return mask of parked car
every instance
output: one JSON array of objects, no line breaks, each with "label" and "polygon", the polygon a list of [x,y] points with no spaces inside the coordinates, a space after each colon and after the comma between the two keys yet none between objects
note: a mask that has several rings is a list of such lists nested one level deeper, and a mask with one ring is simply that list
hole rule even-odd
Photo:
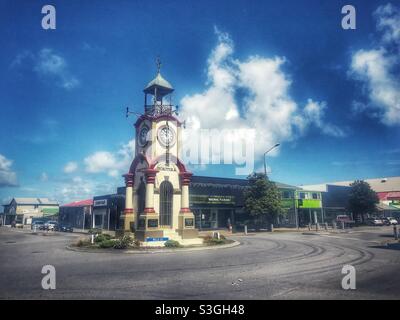
[{"label": "parked car", "polygon": [[44,225],[44,230],[53,231],[54,231],[56,227],[58,224],[58,222],[56,221],[47,221]]},{"label": "parked car", "polygon": [[32,230],[36,229],[37,230],[42,230],[44,226],[44,222],[42,221],[34,221],[33,223],[32,221],[31,228]]},{"label": "parked car", "polygon": [[73,227],[71,225],[67,224],[58,224],[55,228],[54,230],[56,231],[67,232],[73,232]]},{"label": "parked car", "polygon": [[387,217],[383,219],[383,223],[386,225],[397,225],[398,223],[399,222],[395,219],[391,217]]},{"label": "parked car", "polygon": [[375,218],[368,218],[366,221],[367,225],[376,226],[383,226],[383,221],[381,219]]}]

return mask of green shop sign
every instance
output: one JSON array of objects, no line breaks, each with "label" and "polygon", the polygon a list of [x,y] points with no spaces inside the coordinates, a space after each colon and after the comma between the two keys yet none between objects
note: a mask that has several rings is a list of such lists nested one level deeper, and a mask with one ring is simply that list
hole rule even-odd
[{"label": "green shop sign", "polygon": [[321,200],[307,199],[299,199],[297,200],[298,206],[298,208],[320,208],[322,207]]}]

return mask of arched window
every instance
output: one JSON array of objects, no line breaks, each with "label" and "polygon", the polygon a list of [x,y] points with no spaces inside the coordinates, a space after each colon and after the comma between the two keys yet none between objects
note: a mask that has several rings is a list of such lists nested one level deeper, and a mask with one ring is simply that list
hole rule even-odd
[{"label": "arched window", "polygon": [[143,213],[145,208],[145,199],[146,187],[144,182],[142,180],[139,185],[139,187],[137,193],[138,200],[137,205],[137,213],[138,215]]},{"label": "arched window", "polygon": [[160,186],[160,226],[171,226],[172,219],[173,197],[173,188],[172,184],[168,181],[163,181]]}]

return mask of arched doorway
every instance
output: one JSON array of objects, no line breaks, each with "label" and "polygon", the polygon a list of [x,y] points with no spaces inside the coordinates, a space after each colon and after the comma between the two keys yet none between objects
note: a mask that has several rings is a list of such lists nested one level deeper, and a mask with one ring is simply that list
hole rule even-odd
[{"label": "arched doorway", "polygon": [[159,219],[160,223],[160,227],[170,227],[172,223],[173,198],[173,188],[172,184],[168,181],[163,181],[160,186],[160,215]]}]

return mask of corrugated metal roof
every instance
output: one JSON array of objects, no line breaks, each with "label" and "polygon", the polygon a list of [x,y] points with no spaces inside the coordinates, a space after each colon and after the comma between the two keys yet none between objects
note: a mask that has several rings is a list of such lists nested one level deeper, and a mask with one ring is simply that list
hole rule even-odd
[{"label": "corrugated metal roof", "polygon": [[26,205],[58,205],[58,202],[56,201],[50,200],[47,198],[24,198],[16,197],[18,198],[13,198],[10,203],[11,203],[14,199],[17,204]]},{"label": "corrugated metal roof", "polygon": [[93,205],[93,199],[88,199],[86,200],[76,201],[74,202],[62,205],[61,207],[76,207],[89,206]]},{"label": "corrugated metal roof", "polygon": [[[362,179],[362,180],[370,184],[371,188],[376,192],[389,192],[400,191],[400,177],[389,177],[387,178],[364,179]],[[300,186],[303,188],[313,188],[318,190],[318,188],[325,188],[327,184],[328,185],[331,185],[348,186],[355,181],[353,180],[351,181],[344,181],[332,182],[314,185]]]}]

